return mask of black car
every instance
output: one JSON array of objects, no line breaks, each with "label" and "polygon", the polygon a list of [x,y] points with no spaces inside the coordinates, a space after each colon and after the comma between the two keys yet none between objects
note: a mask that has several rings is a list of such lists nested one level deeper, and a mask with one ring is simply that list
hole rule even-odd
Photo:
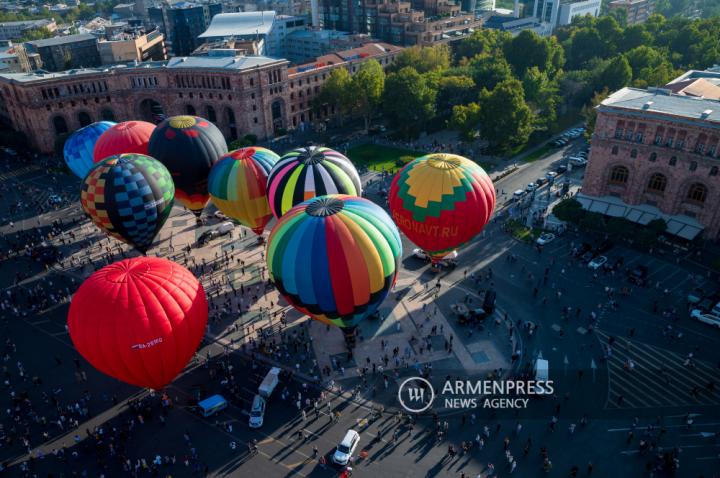
[{"label": "black car", "polygon": [[586,251],[581,257],[581,261],[585,264],[589,263],[596,255],[591,251]]},{"label": "black car", "polygon": [[547,182],[547,179],[545,178],[540,178],[536,179],[535,183],[537,186],[541,186]]},{"label": "black car", "polygon": [[592,245],[588,243],[582,243],[580,247],[575,250],[574,255],[576,257],[580,257],[587,253],[587,252],[592,250]]},{"label": "black car", "polygon": [[645,286],[649,275],[649,271],[647,267],[643,265],[638,265],[628,273],[628,280],[633,283],[640,286]]},{"label": "black car", "polygon": [[567,172],[567,165],[560,165],[554,169],[557,174],[562,174],[566,172]]}]

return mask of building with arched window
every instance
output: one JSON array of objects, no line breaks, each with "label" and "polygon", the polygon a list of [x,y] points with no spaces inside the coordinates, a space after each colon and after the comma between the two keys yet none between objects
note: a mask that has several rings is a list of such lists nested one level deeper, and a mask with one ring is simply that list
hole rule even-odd
[{"label": "building with arched window", "polygon": [[73,70],[55,73],[0,73],[0,121],[15,130],[25,132],[32,147],[43,152],[53,152],[56,137],[75,130],[92,122],[107,119],[122,121],[137,119],[158,123],[168,116],[187,114],[203,116],[217,125],[229,141],[251,133],[261,139],[282,135],[291,130],[318,127],[336,113],[331,104],[317,112],[312,109],[313,100],[332,71],[337,68],[345,68],[353,75],[363,62],[374,59],[386,68],[403,48],[383,43],[369,43],[360,47],[323,56],[310,63],[290,68],[287,60],[258,56],[198,56],[173,58],[167,61],[149,62],[131,66]]},{"label": "building with arched window", "polygon": [[[668,232],[687,239],[692,239],[701,233],[705,239],[720,239],[720,157],[720,101],[672,93],[672,83],[662,89],[647,89],[624,88],[612,94],[597,107],[597,120],[591,143],[592,145],[581,191],[576,197],[586,209],[643,223],[660,218],[668,223]],[[720,73],[709,72],[693,72],[694,77],[705,75],[716,81],[720,80]]]}]

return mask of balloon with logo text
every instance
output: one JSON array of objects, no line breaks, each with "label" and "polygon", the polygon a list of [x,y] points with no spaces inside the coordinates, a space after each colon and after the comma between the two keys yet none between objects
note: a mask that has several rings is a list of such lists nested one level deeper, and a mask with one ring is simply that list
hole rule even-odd
[{"label": "balloon with logo text", "polygon": [[407,164],[393,179],[389,194],[389,205],[393,219],[403,233],[415,244],[424,250],[435,264],[450,252],[473,239],[487,224],[495,207],[496,195],[493,183],[482,167],[470,160],[458,155],[441,153],[422,156]]},{"label": "balloon with logo text", "polygon": [[179,265],[166,259],[151,257],[136,257],[111,264],[97,271],[84,281],[73,297],[68,314],[68,330],[75,348],[93,367],[105,374],[132,385],[160,390],[172,381],[184,368],[197,350],[205,331],[208,315],[208,304],[204,289],[191,272]]},{"label": "balloon with logo text", "polygon": [[359,322],[376,312],[395,281],[402,252],[402,245],[399,232],[387,213],[377,205],[367,199],[346,195],[328,195],[314,198],[299,204],[282,216],[272,230],[268,240],[266,260],[270,277],[284,298],[299,311],[317,320],[341,327],[350,346],[354,343],[355,329]]}]

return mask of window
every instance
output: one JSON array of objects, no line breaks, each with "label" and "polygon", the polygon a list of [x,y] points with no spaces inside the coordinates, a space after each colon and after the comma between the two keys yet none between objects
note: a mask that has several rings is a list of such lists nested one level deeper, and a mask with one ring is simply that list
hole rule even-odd
[{"label": "window", "polygon": [[634,149],[632,151],[631,149],[630,156],[632,158],[637,158],[637,151],[638,150]]},{"label": "window", "polygon": [[648,160],[651,162],[655,162],[657,158],[657,155],[654,151],[653,154],[652,152],[648,158]]},{"label": "window", "polygon": [[617,155],[618,153],[618,146],[613,146],[611,152],[612,155]]},{"label": "window", "polygon": [[690,201],[700,203],[704,203],[706,199],[708,190],[707,187],[700,183],[696,183],[691,185],[689,189],[688,188],[687,199]]},{"label": "window", "polygon": [[623,166],[616,166],[612,168],[609,180],[609,183],[612,184],[623,185],[627,183],[629,175],[629,171],[627,167]]},{"label": "window", "polygon": [[631,141],[633,137],[633,131],[629,129],[625,132],[625,139],[629,141]]},{"label": "window", "polygon": [[635,140],[637,143],[641,143],[643,142],[643,138],[644,136],[642,132],[637,132],[635,136]]},{"label": "window", "polygon": [[675,146],[677,150],[678,149],[682,149],[684,144],[684,140],[682,139],[678,139]]},{"label": "window", "polygon": [[690,164],[689,169],[691,171],[695,171],[697,168],[697,163],[696,161],[692,161]]},{"label": "window", "polygon": [[254,117],[254,124],[257,124],[258,122],[258,118],[256,117]]},{"label": "window", "polygon": [[709,176],[717,176],[718,174],[718,167],[716,166],[714,166],[710,169]]},{"label": "window", "polygon": [[672,156],[669,161],[669,165],[671,166],[675,166],[677,162],[677,158],[676,156]]},{"label": "window", "polygon": [[252,106],[252,110],[255,111],[257,110],[257,107],[254,103]]},{"label": "window", "polygon": [[650,178],[648,182],[647,189],[648,192],[657,193],[662,193],[665,191],[667,184],[667,178],[663,175],[659,173],[654,173]]},{"label": "window", "polygon": [[618,127],[615,131],[615,138],[618,139],[622,139],[623,135],[623,128]]},{"label": "window", "polygon": [[250,86],[254,86],[254,79],[252,78],[250,78],[249,82]]},{"label": "window", "polygon": [[709,147],[707,152],[707,156],[715,156],[716,150],[716,145],[713,145]]},{"label": "window", "polygon": [[698,143],[696,146],[695,151],[696,153],[701,154],[704,152],[705,147],[705,143]]}]

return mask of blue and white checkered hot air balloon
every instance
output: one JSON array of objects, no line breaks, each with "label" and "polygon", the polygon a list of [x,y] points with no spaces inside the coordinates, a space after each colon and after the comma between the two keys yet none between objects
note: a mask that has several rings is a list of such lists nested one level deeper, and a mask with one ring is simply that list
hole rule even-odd
[{"label": "blue and white checkered hot air balloon", "polygon": [[83,180],[87,174],[94,165],[93,156],[94,145],[102,134],[117,123],[106,121],[101,121],[93,123],[74,132],[67,140],[64,146],[63,153],[65,162],[73,173]]}]

